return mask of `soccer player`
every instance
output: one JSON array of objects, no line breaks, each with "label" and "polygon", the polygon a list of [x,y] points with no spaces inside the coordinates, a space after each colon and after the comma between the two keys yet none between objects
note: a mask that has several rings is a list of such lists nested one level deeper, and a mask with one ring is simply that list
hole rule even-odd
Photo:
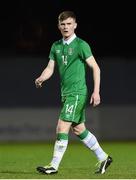
[{"label": "soccer player", "polygon": [[57,64],[59,70],[61,81],[61,85],[62,107],[59,118],[56,130],[57,137],[55,142],[53,156],[51,162],[47,165],[42,167],[42,166],[37,167],[38,172],[46,174],[50,174],[57,173],[60,163],[67,148],[68,144],[68,136],[70,128],[89,149],[94,152],[98,160],[97,167],[95,173],[103,174],[111,163],[112,159],[101,147],[98,142],[95,136],[86,128],[85,123],[85,109],[88,95],[86,82],[85,78],[86,70],[86,64],[93,70],[93,75],[94,87],[93,92],[90,98],[90,102],[95,108],[100,102],[100,69],[93,55],[90,47],[88,43],[75,35],[75,30],[77,27],[76,17],[73,11],[65,11],[60,13],[58,17],[58,26],[63,38],[53,43],[50,51],[48,64],[41,74],[35,81],[36,87],[41,88],[43,83],[51,77],[54,71],[55,65]]}]

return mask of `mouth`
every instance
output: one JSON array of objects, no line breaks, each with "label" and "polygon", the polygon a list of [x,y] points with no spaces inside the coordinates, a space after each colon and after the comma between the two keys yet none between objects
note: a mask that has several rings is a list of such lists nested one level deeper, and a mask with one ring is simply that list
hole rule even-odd
[{"label": "mouth", "polygon": [[66,30],[63,31],[64,33],[68,33],[68,31]]}]

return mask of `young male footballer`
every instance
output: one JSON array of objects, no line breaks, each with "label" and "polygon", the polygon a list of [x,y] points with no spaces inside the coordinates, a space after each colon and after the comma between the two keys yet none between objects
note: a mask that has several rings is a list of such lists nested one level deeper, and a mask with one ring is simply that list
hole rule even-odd
[{"label": "young male footballer", "polygon": [[108,167],[112,162],[112,158],[102,149],[97,140],[95,136],[86,128],[85,123],[85,109],[88,95],[86,82],[85,78],[86,70],[86,64],[93,70],[93,75],[94,87],[93,92],[90,98],[90,102],[94,107],[100,104],[100,69],[91,51],[91,49],[88,43],[75,35],[75,30],[77,27],[76,17],[73,11],[65,11],[60,13],[58,17],[58,26],[63,38],[53,43],[50,51],[48,64],[41,74],[35,81],[36,87],[41,88],[43,83],[51,77],[54,71],[55,65],[57,65],[59,70],[61,81],[61,89],[62,103],[63,105],[60,114],[56,130],[56,141],[54,146],[54,150],[52,159],[49,164],[45,166],[40,166],[36,168],[38,172],[46,174],[50,174],[57,173],[60,163],[67,148],[68,144],[68,136],[70,128],[89,149],[94,152],[98,160],[97,167],[95,173],[104,174]]}]

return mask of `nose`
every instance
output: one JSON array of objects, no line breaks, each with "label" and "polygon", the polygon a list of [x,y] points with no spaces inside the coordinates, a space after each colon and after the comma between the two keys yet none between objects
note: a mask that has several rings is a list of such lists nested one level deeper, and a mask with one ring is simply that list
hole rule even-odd
[{"label": "nose", "polygon": [[64,30],[65,29],[68,27],[66,23],[64,26]]}]

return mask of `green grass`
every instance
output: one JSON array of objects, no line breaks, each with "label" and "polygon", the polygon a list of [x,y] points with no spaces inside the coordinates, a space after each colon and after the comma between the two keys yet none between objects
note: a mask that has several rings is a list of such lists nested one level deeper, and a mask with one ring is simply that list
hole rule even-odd
[{"label": "green grass", "polygon": [[110,143],[106,142],[101,144],[104,150],[112,155],[114,161],[110,167],[109,167],[107,172],[103,175],[95,175],[94,172],[95,168],[94,166],[97,161],[93,153],[88,150],[84,145],[80,143],[78,144],[70,142],[67,150],[62,161],[58,174],[50,175],[44,175],[40,174],[36,171],[36,167],[40,165],[44,165],[48,164],[52,156],[53,148],[53,142],[49,143],[8,143],[10,144],[4,143],[0,143],[0,178],[3,179],[136,179],[136,143],[132,142],[128,143],[120,142],[114,142]]}]

